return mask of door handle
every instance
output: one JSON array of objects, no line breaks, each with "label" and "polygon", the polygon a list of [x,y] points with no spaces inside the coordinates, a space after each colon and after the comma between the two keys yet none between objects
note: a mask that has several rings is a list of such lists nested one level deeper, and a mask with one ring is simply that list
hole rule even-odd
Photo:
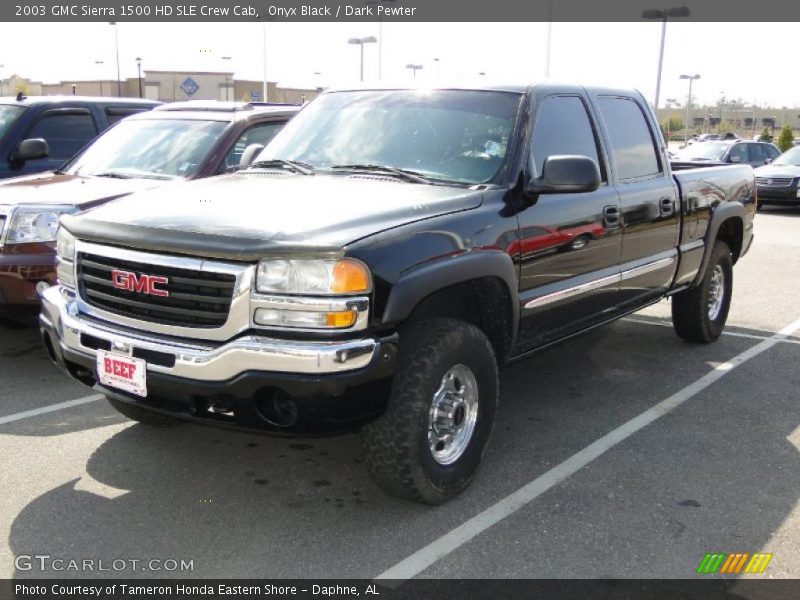
[{"label": "door handle", "polygon": [[603,208],[603,224],[608,229],[614,229],[620,227],[621,217],[619,206],[614,205],[608,205]]},{"label": "door handle", "polygon": [[673,199],[668,197],[664,197],[659,200],[659,207],[660,215],[664,217],[672,216],[674,212],[674,207],[675,205]]}]

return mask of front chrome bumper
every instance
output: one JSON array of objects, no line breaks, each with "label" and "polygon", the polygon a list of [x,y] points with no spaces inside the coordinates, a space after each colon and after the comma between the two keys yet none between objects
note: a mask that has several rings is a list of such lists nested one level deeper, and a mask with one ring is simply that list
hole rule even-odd
[{"label": "front chrome bumper", "polygon": [[198,381],[226,381],[248,371],[321,375],[354,371],[368,366],[380,350],[380,343],[370,338],[342,341],[318,342],[283,340],[257,335],[245,335],[223,343],[211,343],[207,341],[187,341],[155,337],[134,331],[118,329],[112,325],[89,319],[79,313],[77,302],[72,294],[59,286],[52,286],[42,294],[41,326],[50,336],[57,353],[67,350],[89,357],[96,356],[96,350],[83,344],[88,339],[108,341],[113,352],[131,356],[136,349],[175,356],[174,366],[170,367],[148,363],[148,370]]}]

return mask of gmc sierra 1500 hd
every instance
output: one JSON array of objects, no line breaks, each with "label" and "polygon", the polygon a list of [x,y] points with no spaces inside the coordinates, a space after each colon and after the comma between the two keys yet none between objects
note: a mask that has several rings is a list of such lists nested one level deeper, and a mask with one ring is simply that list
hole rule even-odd
[{"label": "gmc sierra 1500 hd", "polygon": [[170,425],[179,419],[293,433],[360,426],[369,473],[388,492],[417,501],[438,504],[456,495],[472,481],[488,443],[498,404],[498,368],[505,363],[671,296],[674,329],[689,342],[711,342],[719,336],[727,320],[732,288],[732,266],[750,248],[756,202],[752,167],[744,165],[671,172],[664,143],[650,108],[639,92],[546,84],[527,87],[344,90],[324,93],[298,114],[244,172],[137,194],[79,216],[64,216],[58,238],[58,285],[43,291],[42,338],[53,360],[72,377],[101,391],[122,414],[151,425]]}]

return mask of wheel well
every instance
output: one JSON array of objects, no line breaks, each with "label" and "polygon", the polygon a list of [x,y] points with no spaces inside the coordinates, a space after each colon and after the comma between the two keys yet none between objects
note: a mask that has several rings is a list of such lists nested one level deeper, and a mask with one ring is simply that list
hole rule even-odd
[{"label": "wheel well", "polygon": [[496,277],[484,277],[449,286],[431,294],[422,300],[413,310],[406,321],[410,322],[435,317],[443,317],[459,319],[475,325],[486,335],[493,347],[498,363],[503,364],[510,350],[513,336],[513,323],[509,290],[503,281]]},{"label": "wheel well", "polygon": [[741,254],[743,238],[743,223],[741,218],[733,217],[724,221],[721,225],[717,233],[717,239],[726,242],[732,251],[732,258],[734,265]]}]

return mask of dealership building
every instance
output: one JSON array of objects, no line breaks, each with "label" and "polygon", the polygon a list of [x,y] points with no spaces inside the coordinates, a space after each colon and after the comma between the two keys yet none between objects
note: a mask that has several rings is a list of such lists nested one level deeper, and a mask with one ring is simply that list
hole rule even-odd
[{"label": "dealership building", "polygon": [[[110,79],[101,79],[86,81],[65,80],[55,83],[37,82],[15,75],[0,80],[0,95],[11,96],[21,91],[27,95],[70,95],[124,97],[144,97],[165,102],[196,100],[264,101],[262,81],[234,79],[232,72],[163,71],[148,71],[142,74],[142,78]],[[318,90],[284,87],[275,82],[267,81],[267,101],[284,103],[301,104],[310,100],[317,95]]]}]

